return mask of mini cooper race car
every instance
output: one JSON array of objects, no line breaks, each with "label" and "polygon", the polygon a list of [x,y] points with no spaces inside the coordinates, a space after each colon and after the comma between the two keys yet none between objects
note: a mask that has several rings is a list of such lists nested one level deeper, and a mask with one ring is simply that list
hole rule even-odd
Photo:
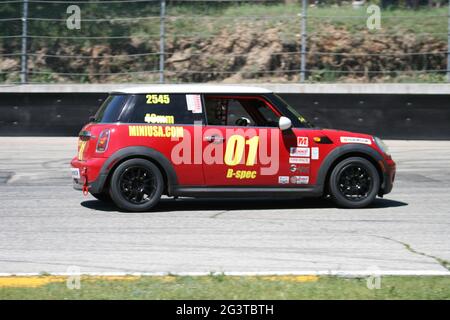
[{"label": "mini cooper race car", "polygon": [[395,176],[396,166],[385,145],[379,138],[368,135],[336,130],[316,128],[293,108],[270,90],[254,87],[208,85],[154,85],[121,90],[111,93],[88,124],[80,131],[77,155],[71,162],[74,187],[103,201],[113,201],[119,208],[130,211],[148,211],[157,204],[162,195],[174,197],[282,197],[330,196],[339,207],[358,208],[367,206],[378,196],[391,192]]}]

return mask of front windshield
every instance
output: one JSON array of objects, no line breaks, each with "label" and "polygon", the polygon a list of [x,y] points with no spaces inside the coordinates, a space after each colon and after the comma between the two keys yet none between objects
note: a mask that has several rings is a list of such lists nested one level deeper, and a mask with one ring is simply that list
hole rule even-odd
[{"label": "front windshield", "polygon": [[303,128],[304,127],[308,128],[312,128],[314,127],[312,123],[311,123],[304,117],[294,108],[291,106],[279,96],[280,95],[275,94],[276,97],[283,105],[293,116],[299,120]]}]

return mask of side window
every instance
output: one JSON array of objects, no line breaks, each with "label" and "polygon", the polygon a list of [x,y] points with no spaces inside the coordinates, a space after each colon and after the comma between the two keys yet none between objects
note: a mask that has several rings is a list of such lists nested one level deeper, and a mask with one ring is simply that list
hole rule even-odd
[{"label": "side window", "polygon": [[134,104],[130,118],[130,123],[166,124],[193,124],[195,120],[202,121],[202,104],[200,95],[172,94],[148,93],[150,94],[141,94],[134,96]]},{"label": "side window", "polygon": [[228,112],[226,125],[228,126],[232,126],[239,125],[239,122],[243,119],[247,120],[247,125],[250,126],[254,126],[255,124],[254,120],[252,118],[246,110],[239,100],[231,99],[232,100],[227,100],[229,101],[228,108]]},{"label": "side window", "polygon": [[260,105],[260,106],[258,109],[262,117],[268,126],[272,126],[277,127],[278,125],[278,121],[279,117],[270,109],[266,106]]},{"label": "side window", "polygon": [[111,123],[119,121],[122,113],[123,112],[123,108],[128,98],[128,95],[110,95],[103,103],[97,112],[94,118],[94,122],[101,123]]},{"label": "side window", "polygon": [[275,114],[273,110],[263,101],[257,98],[241,97],[225,97],[205,96],[205,104],[207,119],[209,125],[231,126],[246,126],[250,127],[254,126],[265,127],[277,127],[279,116]]}]

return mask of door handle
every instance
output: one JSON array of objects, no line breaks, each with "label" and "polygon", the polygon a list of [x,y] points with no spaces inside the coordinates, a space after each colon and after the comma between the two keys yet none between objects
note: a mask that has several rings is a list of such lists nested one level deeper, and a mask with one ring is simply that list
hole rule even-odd
[{"label": "door handle", "polygon": [[205,141],[210,142],[220,143],[224,141],[224,138],[220,136],[214,135],[212,136],[207,136],[205,137]]}]

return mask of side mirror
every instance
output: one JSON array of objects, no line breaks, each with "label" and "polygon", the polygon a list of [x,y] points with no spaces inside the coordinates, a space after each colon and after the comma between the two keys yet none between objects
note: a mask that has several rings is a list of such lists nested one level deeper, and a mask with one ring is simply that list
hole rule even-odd
[{"label": "side mirror", "polygon": [[88,120],[90,124],[91,123],[95,121],[95,116],[90,116]]},{"label": "side mirror", "polygon": [[292,123],[290,119],[286,117],[282,116],[279,119],[279,127],[282,131],[290,129],[292,127]]}]

